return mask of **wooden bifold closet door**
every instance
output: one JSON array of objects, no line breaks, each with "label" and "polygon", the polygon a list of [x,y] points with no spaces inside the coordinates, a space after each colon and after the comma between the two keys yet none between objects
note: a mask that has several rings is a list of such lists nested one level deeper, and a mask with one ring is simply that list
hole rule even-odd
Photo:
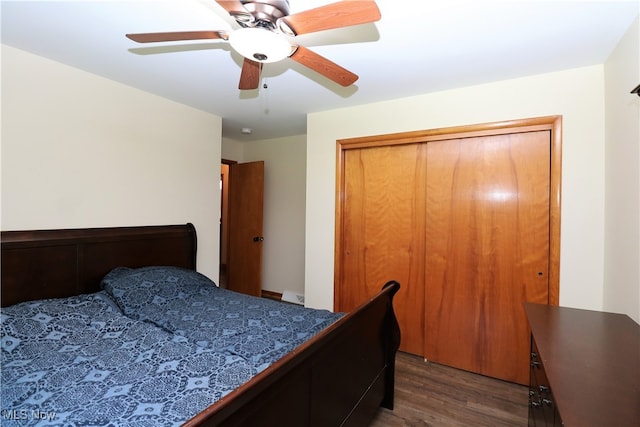
[{"label": "wooden bifold closet door", "polygon": [[402,284],[416,284],[404,287],[394,298],[395,306],[403,308],[396,311],[402,334],[401,350],[416,354],[423,354],[424,306],[424,288],[417,284],[424,283],[426,174],[426,144],[405,144],[405,145],[364,148],[345,152],[345,174],[344,211],[342,233],[343,245],[342,282],[350,285],[337,294],[336,302],[340,311],[350,311],[367,298],[375,295],[388,280],[395,280]]},{"label": "wooden bifold closet door", "polygon": [[386,280],[396,279],[401,285],[395,304],[402,335],[401,350],[423,356],[428,360],[517,383],[528,384],[529,332],[522,302],[557,303],[557,276],[557,260],[551,260],[552,254],[558,255],[549,238],[558,239],[558,225],[550,219],[558,214],[552,196],[560,182],[552,179],[553,126],[533,126],[523,128],[437,135],[426,138],[403,134],[403,141],[381,139],[368,144],[355,140],[339,153],[336,247],[335,304],[337,310],[352,310],[359,301],[374,294]]},{"label": "wooden bifold closet door", "polygon": [[427,191],[425,316],[426,320],[425,356],[428,360],[506,380],[526,384],[529,376],[528,356],[530,347],[528,326],[524,313],[523,301],[548,303],[549,230],[550,131],[540,131],[432,142],[428,144]]}]

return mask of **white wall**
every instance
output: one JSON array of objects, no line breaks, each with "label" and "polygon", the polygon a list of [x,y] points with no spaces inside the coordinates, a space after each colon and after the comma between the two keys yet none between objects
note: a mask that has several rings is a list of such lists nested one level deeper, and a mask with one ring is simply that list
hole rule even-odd
[{"label": "white wall", "polygon": [[233,160],[242,163],[244,154],[244,147],[246,143],[227,138],[223,138],[222,141],[221,154],[221,158],[227,160]]},{"label": "white wall", "polygon": [[605,164],[606,202],[605,209],[604,310],[627,314],[640,324],[640,97],[629,92],[640,83],[640,21],[636,19],[605,64],[606,134],[606,160]]},{"label": "white wall", "polygon": [[562,181],[560,294],[560,305],[602,310],[604,223],[604,65],[581,68],[429,94],[356,107],[309,114],[307,125],[307,186],[305,283],[306,305],[329,309],[333,308],[333,291],[336,140],[346,138],[554,115],[563,115],[563,146]]},{"label": "white wall", "polygon": [[2,44],[2,209],[1,230],[70,228],[194,223],[198,233],[198,270],[214,279],[218,280],[219,236],[219,175],[221,136],[221,118]]},{"label": "white wall", "polygon": [[250,142],[239,142],[225,138],[223,141],[222,158],[241,162],[264,161],[265,165],[263,234],[265,239],[263,245],[262,286],[264,290],[282,293],[286,290],[304,294],[304,258],[306,167],[306,141],[304,135]]}]

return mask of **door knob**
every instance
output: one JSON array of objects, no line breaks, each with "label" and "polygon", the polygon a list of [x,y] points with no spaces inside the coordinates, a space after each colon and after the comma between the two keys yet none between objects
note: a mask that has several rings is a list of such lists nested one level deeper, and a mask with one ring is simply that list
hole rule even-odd
[{"label": "door knob", "polygon": [[264,237],[260,236],[255,236],[254,238],[253,236],[253,241],[256,242],[260,242],[264,240]]}]

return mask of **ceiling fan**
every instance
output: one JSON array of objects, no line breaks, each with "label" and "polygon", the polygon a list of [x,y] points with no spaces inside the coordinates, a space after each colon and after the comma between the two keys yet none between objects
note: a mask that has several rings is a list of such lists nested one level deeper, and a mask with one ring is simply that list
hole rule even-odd
[{"label": "ceiling fan", "polygon": [[239,86],[239,90],[249,90],[258,88],[263,64],[282,60],[288,57],[345,87],[354,83],[358,76],[326,58],[294,42],[294,36],[326,30],[373,22],[381,18],[380,12],[374,0],[343,0],[291,15],[289,15],[289,0],[216,0],[242,28],[231,31],[220,30],[125,34],[129,39],[141,43],[211,39],[221,39],[229,42],[233,49],[244,57]]}]

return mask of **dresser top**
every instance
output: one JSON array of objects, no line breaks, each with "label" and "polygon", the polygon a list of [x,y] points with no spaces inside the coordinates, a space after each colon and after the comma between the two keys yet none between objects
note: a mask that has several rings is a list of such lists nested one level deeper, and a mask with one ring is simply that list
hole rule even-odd
[{"label": "dresser top", "polygon": [[614,426],[638,425],[640,421],[640,326],[625,315],[537,304],[525,303],[525,309],[534,338],[551,388],[555,403],[565,426]]}]

